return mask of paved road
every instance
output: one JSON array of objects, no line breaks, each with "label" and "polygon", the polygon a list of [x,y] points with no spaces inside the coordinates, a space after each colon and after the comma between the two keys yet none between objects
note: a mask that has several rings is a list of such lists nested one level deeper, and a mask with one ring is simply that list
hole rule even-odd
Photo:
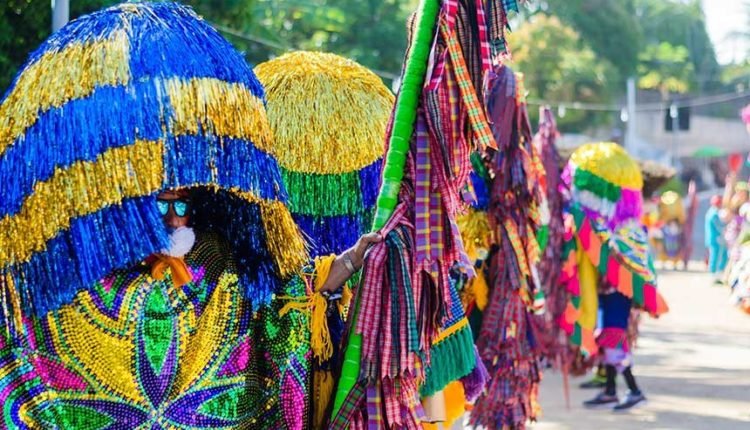
[{"label": "paved road", "polygon": [[[581,379],[571,381],[571,410],[566,410],[562,388],[562,378],[558,374],[547,372],[541,388],[541,401],[544,411],[541,421],[531,428],[538,430],[619,430],[651,429],[666,430],[721,430],[750,429],[750,317],[727,303],[728,293],[725,288],[711,286],[708,274],[697,272],[663,272],[660,277],[660,286],[671,307],[671,312],[658,320],[644,320],[636,358],[635,373],[650,402],[646,406],[624,414],[617,414],[607,411],[588,411],[580,406],[581,402],[596,393],[576,388]],[[620,379],[617,386],[624,391],[624,383]]]}]

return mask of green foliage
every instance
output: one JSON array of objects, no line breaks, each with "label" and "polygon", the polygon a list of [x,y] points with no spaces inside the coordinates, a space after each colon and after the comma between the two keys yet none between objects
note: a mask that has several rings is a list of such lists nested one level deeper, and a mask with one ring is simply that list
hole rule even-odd
[{"label": "green foliage", "polygon": [[636,70],[638,53],[641,43],[641,37],[639,25],[636,19],[634,0],[548,0],[540,2],[541,8],[546,9],[546,13],[558,16],[565,23],[575,29],[598,56],[609,61],[622,76],[628,76]]},{"label": "green foliage", "polygon": [[[290,50],[301,49],[333,52],[358,61],[368,67],[389,76],[399,75],[406,43],[406,21],[409,13],[415,9],[418,0],[184,0],[209,22],[217,26],[240,51],[244,52],[251,63],[257,64]],[[50,2],[41,0],[0,0],[0,91],[4,91],[30,53],[50,34],[51,14]],[[71,18],[117,3],[117,0],[70,0]]]},{"label": "green foliage", "polygon": [[[51,33],[52,12],[49,1],[33,0],[1,0],[0,5],[0,93],[4,91],[9,85],[13,77],[32,51],[42,43]],[[72,0],[70,4],[71,19],[118,2],[113,0]]]},{"label": "green foliage", "polygon": [[664,100],[668,99],[669,93],[685,93],[690,89],[690,85],[694,80],[693,66],[690,61],[688,49],[683,46],[674,46],[666,41],[661,43],[648,45],[639,57],[640,63],[638,68],[639,76],[638,84],[641,88],[659,90]]},{"label": "green foliage", "polygon": [[[509,43],[512,47],[513,59],[512,67],[517,71],[523,73],[526,86],[531,98],[555,101],[559,100],[595,103],[607,102],[610,98],[612,82],[616,79],[617,74],[612,65],[606,60],[600,59],[575,30],[564,24],[556,17],[538,13],[509,35]],[[594,113],[578,110],[568,109],[566,116],[558,120],[561,130],[579,129],[598,121]],[[538,114],[533,108],[530,112],[534,124]]]},{"label": "green foliage", "polygon": [[683,46],[688,52],[687,58],[692,64],[693,72],[688,85],[690,90],[716,89],[720,84],[720,68],[717,61],[714,48],[707,31],[705,17],[700,0],[679,1],[675,0],[636,0],[636,13],[642,30],[646,51],[651,46],[667,43],[676,47]]}]

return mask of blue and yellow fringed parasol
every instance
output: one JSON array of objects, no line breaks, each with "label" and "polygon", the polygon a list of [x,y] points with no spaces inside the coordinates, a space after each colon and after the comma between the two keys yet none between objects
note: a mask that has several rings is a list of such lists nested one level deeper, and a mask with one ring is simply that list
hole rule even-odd
[{"label": "blue and yellow fringed parasol", "polygon": [[290,53],[257,66],[256,73],[267,90],[269,123],[274,134],[273,152],[279,161],[284,182],[289,193],[289,207],[298,224],[312,240],[314,256],[339,253],[352,246],[361,235],[369,230],[379,186],[386,128],[394,98],[392,94],[377,75],[355,62],[333,54],[303,51]]},{"label": "blue and yellow fringed parasol", "polygon": [[[7,286],[5,294],[20,294],[2,302],[20,305],[17,313],[41,315],[58,307],[114,269],[131,265],[167,246],[168,238],[155,204],[155,194],[165,188],[202,187],[228,199],[230,209],[218,219],[216,227],[239,233],[231,236],[246,294],[255,306],[268,303],[278,282],[298,270],[306,260],[304,243],[287,208],[281,172],[270,150],[272,136],[266,117],[263,88],[238,51],[187,7],[169,3],[126,3],[75,20],[47,40],[30,58],[0,103],[0,274]],[[5,320],[13,310],[4,307]]]}]

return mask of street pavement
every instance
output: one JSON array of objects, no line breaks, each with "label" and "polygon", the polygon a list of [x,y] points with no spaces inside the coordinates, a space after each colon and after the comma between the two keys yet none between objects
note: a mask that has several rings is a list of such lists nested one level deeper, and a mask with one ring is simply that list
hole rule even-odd
[{"label": "street pavement", "polygon": [[[585,410],[580,403],[594,395],[596,391],[578,389],[578,384],[588,378],[570,379],[571,407],[567,408],[564,400],[562,376],[552,371],[546,371],[540,392],[543,415],[538,423],[530,427],[536,430],[631,430],[638,429],[671,430],[721,430],[750,429],[750,317],[728,303],[728,290],[723,287],[712,286],[710,275],[702,272],[703,264],[695,263],[691,272],[661,271],[658,285],[670,306],[670,312],[657,320],[644,318],[635,358],[634,373],[649,401],[647,405],[626,413],[616,413],[605,410]],[[625,392],[624,381],[620,378],[617,383],[621,395]]]}]

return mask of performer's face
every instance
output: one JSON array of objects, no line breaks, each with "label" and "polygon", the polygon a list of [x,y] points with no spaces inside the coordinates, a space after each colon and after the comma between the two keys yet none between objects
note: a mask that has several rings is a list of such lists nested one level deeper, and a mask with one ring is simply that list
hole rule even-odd
[{"label": "performer's face", "polygon": [[189,196],[186,190],[168,190],[161,193],[157,196],[157,205],[165,223],[169,228],[174,229],[187,226],[189,221],[189,215],[190,203]]}]

